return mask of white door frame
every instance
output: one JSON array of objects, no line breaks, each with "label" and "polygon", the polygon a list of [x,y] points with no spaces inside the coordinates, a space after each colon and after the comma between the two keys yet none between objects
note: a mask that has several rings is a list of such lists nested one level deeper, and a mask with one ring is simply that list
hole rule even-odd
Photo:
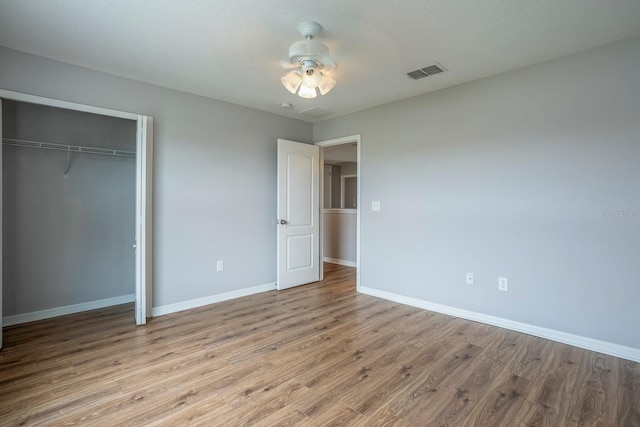
[{"label": "white door frame", "polygon": [[[361,219],[361,184],[362,180],[361,167],[361,135],[358,134],[329,140],[316,142],[315,145],[322,147],[326,147],[351,143],[357,143],[357,210],[356,262],[356,285],[358,292],[360,289],[360,255],[361,251],[360,238],[361,233],[360,229]],[[324,173],[324,167],[321,166],[320,171],[320,208],[321,215],[320,216],[320,258],[322,262],[324,255],[323,239],[324,227],[324,199],[323,195]],[[324,153],[321,149],[320,160],[322,166],[324,165]],[[323,269],[320,268],[321,280],[323,280]]]},{"label": "white door frame", "polygon": [[0,98],[73,110],[101,115],[133,120],[137,122],[136,181],[136,293],[136,324],[146,324],[146,317],[151,317],[152,302],[152,183],[153,149],[152,129],[153,123],[152,117],[143,115],[59,100],[0,89]]}]

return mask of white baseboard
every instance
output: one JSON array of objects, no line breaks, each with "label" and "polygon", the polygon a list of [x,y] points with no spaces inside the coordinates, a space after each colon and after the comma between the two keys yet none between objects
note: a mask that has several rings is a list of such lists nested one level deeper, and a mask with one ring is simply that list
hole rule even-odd
[{"label": "white baseboard", "polygon": [[324,262],[336,264],[351,267],[355,267],[357,266],[356,262],[325,257],[323,259]]},{"label": "white baseboard", "polygon": [[177,303],[152,308],[152,316],[155,317],[176,312],[187,310],[207,305],[228,300],[276,289],[276,283],[267,283],[269,284],[260,285],[252,287],[209,296],[185,301]]},{"label": "white baseboard", "polygon": [[59,307],[37,311],[3,317],[2,321],[4,326],[10,326],[40,320],[91,310],[128,303],[135,301],[135,294],[121,296],[99,300],[76,304]]},{"label": "white baseboard", "polygon": [[423,309],[508,329],[590,350],[637,362],[640,362],[640,349],[634,348],[599,340],[536,326],[493,316],[426,301],[366,287],[360,286],[358,291],[365,294]]}]

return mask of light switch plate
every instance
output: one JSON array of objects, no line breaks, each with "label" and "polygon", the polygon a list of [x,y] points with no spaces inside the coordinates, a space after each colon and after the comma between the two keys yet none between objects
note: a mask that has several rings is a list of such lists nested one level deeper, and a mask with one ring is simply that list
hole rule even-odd
[{"label": "light switch plate", "polygon": [[372,211],[379,211],[381,210],[381,206],[380,201],[372,201],[372,203],[371,207]]}]

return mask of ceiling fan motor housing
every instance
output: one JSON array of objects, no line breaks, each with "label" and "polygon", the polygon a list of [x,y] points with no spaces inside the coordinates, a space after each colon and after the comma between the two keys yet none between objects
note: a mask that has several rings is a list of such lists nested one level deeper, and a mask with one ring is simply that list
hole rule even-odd
[{"label": "ceiling fan motor housing", "polygon": [[289,49],[289,59],[292,64],[302,64],[306,61],[313,61],[317,64],[320,58],[329,56],[329,49],[321,42],[311,39],[308,39],[299,41],[292,44]]}]

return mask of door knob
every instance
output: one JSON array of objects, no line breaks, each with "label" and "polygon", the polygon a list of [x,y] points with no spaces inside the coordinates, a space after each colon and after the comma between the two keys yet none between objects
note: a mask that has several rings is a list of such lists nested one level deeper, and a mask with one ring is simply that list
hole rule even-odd
[{"label": "door knob", "polygon": [[279,222],[278,223],[281,225],[286,225],[288,222],[286,220],[282,219],[277,221]]}]

